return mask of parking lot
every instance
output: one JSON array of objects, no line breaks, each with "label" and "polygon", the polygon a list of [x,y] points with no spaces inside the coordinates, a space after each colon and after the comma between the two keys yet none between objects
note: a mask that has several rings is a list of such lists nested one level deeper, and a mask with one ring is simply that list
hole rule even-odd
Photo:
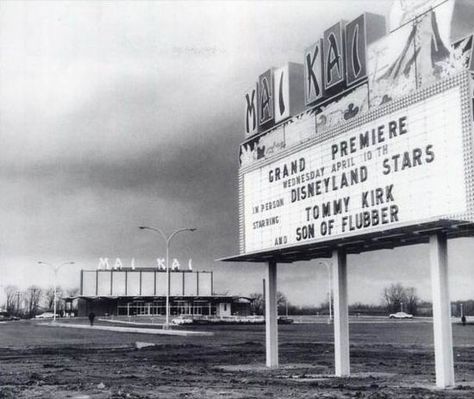
[{"label": "parking lot", "polygon": [[[66,328],[57,328],[41,325],[44,321],[13,321],[0,324],[0,398],[207,398],[211,397],[240,398],[325,398],[447,398],[471,398],[474,394],[474,325],[453,325],[456,378],[456,388],[445,391],[434,389],[434,362],[432,324],[426,320],[400,321],[358,320],[350,325],[352,378],[333,378],[333,327],[325,323],[300,323],[280,326],[280,369],[270,370],[265,367],[265,331],[263,325],[185,327],[189,329],[212,331],[214,336],[169,336],[136,334]],[[136,348],[136,342],[146,342],[156,345],[140,349]]]}]

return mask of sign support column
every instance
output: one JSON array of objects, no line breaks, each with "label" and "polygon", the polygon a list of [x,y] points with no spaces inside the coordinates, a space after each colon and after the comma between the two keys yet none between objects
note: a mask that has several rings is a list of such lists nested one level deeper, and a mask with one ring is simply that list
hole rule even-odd
[{"label": "sign support column", "polygon": [[454,374],[453,355],[452,332],[450,302],[448,284],[447,242],[446,236],[441,234],[435,234],[430,236],[430,252],[431,274],[432,286],[433,318],[435,357],[436,379],[436,385],[440,388],[445,388],[454,385]]},{"label": "sign support column", "polygon": [[272,260],[267,264],[267,273],[265,295],[265,318],[266,340],[266,367],[276,368],[279,365],[278,346],[278,335],[277,312],[277,262]]},{"label": "sign support column", "polygon": [[334,310],[334,335],[335,357],[335,375],[341,377],[350,375],[349,333],[348,312],[347,277],[347,257],[344,250],[340,249],[334,251],[332,260],[333,272]]}]

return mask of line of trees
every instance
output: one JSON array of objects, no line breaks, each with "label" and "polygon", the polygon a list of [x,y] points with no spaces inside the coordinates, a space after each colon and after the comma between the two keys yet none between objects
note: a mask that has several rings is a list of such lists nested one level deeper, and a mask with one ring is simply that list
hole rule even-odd
[{"label": "line of trees", "polygon": [[[257,315],[264,315],[265,307],[265,300],[262,293],[253,293],[248,297],[252,299],[251,308],[251,313]],[[286,311],[286,307],[290,305],[287,299],[286,295],[278,291],[277,294],[277,300],[278,314],[284,314]]]},{"label": "line of trees", "polygon": [[[26,318],[31,318],[45,311],[53,311],[54,307],[54,288],[52,287],[45,289],[35,285],[33,285],[24,290],[20,290],[17,286],[10,285],[5,288],[6,301],[4,305],[6,311],[9,315]],[[65,290],[58,286],[56,290],[58,300],[57,303],[57,313],[61,314],[64,310],[64,302],[58,299],[64,296],[73,296],[78,293],[78,289],[73,289]]]},{"label": "line of trees", "polygon": [[[421,314],[426,315],[431,315],[431,304],[426,302],[422,302],[418,296],[414,287],[406,287],[399,283],[395,283],[382,289],[381,302],[378,304],[371,304],[355,303],[349,306],[349,313],[354,314],[377,315],[385,315],[402,311],[415,315]],[[277,296],[278,314],[285,314],[287,310],[289,315],[328,315],[329,311],[329,302],[325,301],[318,305],[312,306],[296,306],[288,302],[286,295],[281,292],[277,292]],[[264,299],[262,293],[256,292],[248,296],[252,299],[251,310],[252,314],[259,315],[264,315]],[[472,304],[474,314],[474,300]],[[469,309],[469,305],[465,309]]]}]

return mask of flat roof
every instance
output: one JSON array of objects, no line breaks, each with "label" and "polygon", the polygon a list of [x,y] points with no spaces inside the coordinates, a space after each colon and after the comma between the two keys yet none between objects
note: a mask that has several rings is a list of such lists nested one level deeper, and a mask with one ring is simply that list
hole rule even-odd
[{"label": "flat roof", "polygon": [[[106,295],[75,295],[77,296],[62,297],[60,298],[64,300],[85,299],[106,299],[113,300],[117,299],[140,300],[153,300],[160,299],[165,300],[166,296],[164,295],[147,295],[142,296],[132,295],[128,296]],[[241,296],[214,295],[205,296],[199,295],[178,296],[170,295],[170,299],[177,300],[187,300],[191,299],[196,300],[230,300],[235,301],[243,299],[247,300],[252,301],[252,299],[247,297]]]}]

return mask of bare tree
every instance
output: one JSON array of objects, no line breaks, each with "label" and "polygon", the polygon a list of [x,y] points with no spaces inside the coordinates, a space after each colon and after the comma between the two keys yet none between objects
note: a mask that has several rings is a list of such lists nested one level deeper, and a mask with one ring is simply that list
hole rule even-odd
[{"label": "bare tree", "polygon": [[[252,299],[251,308],[251,312],[254,314],[260,315],[264,315],[265,309],[265,301],[263,297],[263,294],[259,293],[253,293],[248,296]],[[286,304],[287,300],[286,295],[281,292],[277,291],[277,304],[278,308],[286,306]]]},{"label": "bare tree", "polygon": [[[45,291],[44,295],[46,303],[48,310],[52,311],[54,307],[54,287],[50,287]],[[60,286],[56,287],[56,292],[58,301],[57,302],[57,311],[63,310],[62,309],[63,305],[63,301],[59,299],[64,295],[63,290]]]},{"label": "bare tree", "polygon": [[38,313],[39,307],[40,302],[42,297],[42,288],[33,285],[28,288],[25,293],[25,297],[26,311],[28,317],[34,317]]},{"label": "bare tree", "polygon": [[404,306],[404,310],[412,314],[416,314],[419,301],[419,299],[416,294],[416,290],[414,287],[410,287],[406,288],[400,283],[396,283],[384,288],[382,295],[385,304],[386,304],[388,312],[392,313],[400,311],[402,307],[402,303]]},{"label": "bare tree", "polygon": [[277,293],[277,303],[278,313],[280,314],[284,314],[286,311],[286,306],[288,302],[287,298],[285,294],[279,291]]},{"label": "bare tree", "polygon": [[253,293],[248,297],[252,300],[251,305],[251,313],[254,314],[259,315],[263,315],[264,313],[264,302],[263,295],[260,293]]},{"label": "bare tree", "polygon": [[420,301],[419,297],[416,294],[416,289],[413,287],[408,287],[410,288],[406,288],[407,310],[410,313],[414,315],[417,314],[418,306],[418,305]]},{"label": "bare tree", "polygon": [[406,295],[404,287],[399,283],[392,284],[388,287],[385,287],[382,295],[387,307],[388,312],[396,312],[400,311],[402,303],[406,303]]},{"label": "bare tree", "polygon": [[19,295],[18,297],[19,292],[17,287],[13,285],[10,285],[5,288],[6,300],[6,311],[11,315],[17,315],[19,312],[19,299],[18,301]]}]

